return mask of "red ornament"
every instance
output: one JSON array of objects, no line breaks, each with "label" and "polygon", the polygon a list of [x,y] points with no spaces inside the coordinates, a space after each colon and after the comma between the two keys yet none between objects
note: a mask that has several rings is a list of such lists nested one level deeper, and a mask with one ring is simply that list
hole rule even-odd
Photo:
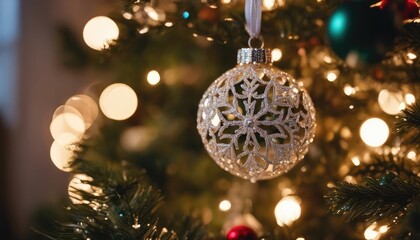
[{"label": "red ornament", "polygon": [[254,230],[247,226],[241,225],[237,226],[236,226],[230,229],[227,234],[226,237],[227,240],[256,240],[258,239],[257,235],[254,231]]},{"label": "red ornament", "polygon": [[395,12],[400,15],[400,16],[402,20],[413,19],[419,17],[419,6],[415,0],[382,0],[380,7],[383,9],[389,10]]},{"label": "red ornament", "polygon": [[208,7],[203,7],[198,13],[198,17],[199,19],[213,23],[218,21],[219,17],[219,10],[214,8]]}]

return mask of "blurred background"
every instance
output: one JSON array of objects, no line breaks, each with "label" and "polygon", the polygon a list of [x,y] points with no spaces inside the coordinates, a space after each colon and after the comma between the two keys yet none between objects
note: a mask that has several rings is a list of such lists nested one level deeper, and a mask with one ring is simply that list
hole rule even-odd
[{"label": "blurred background", "polygon": [[95,15],[106,15],[113,6],[118,6],[118,1],[91,0],[87,1],[79,0],[72,1],[60,0],[0,0],[0,101],[1,119],[0,204],[1,208],[0,213],[0,239],[17,239],[22,238],[30,232],[30,220],[37,208],[67,194],[68,174],[57,170],[49,159],[49,149],[53,140],[49,133],[49,126],[54,110],[71,95],[75,93],[95,79],[94,74],[87,72],[76,72],[67,70],[59,60],[59,44],[57,32],[57,26],[64,24],[81,33],[86,22]]}]

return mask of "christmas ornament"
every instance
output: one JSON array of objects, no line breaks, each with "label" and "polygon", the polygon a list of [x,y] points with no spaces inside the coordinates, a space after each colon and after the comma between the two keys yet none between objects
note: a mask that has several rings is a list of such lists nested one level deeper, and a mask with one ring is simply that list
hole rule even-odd
[{"label": "christmas ornament", "polygon": [[313,141],[315,126],[315,110],[310,97],[300,82],[296,81],[292,76],[271,65],[271,53],[269,49],[255,48],[243,48],[238,51],[238,65],[225,73],[212,83],[203,96],[199,104],[197,120],[197,127],[203,143],[207,151],[220,167],[234,175],[253,181],[272,178],[286,172],[302,159],[308,150],[308,145]]},{"label": "christmas ornament", "polygon": [[388,50],[392,47],[393,43],[398,31],[398,25],[395,20],[394,16],[390,11],[382,10],[378,7],[371,7],[368,2],[355,0],[345,2],[336,9],[331,16],[327,28],[327,35],[330,46],[335,53],[344,60],[350,67],[360,67],[380,62],[383,58]]},{"label": "christmas ornament", "polygon": [[247,226],[241,225],[237,226],[236,226],[229,230],[226,236],[226,239],[229,240],[256,240],[258,239],[256,234],[252,229]]},{"label": "christmas ornament", "polygon": [[382,0],[380,7],[385,10],[387,10],[395,12],[395,13],[400,15],[401,19],[402,20],[413,19],[419,17],[419,6],[416,1],[412,0],[405,0],[401,1],[397,0]]}]

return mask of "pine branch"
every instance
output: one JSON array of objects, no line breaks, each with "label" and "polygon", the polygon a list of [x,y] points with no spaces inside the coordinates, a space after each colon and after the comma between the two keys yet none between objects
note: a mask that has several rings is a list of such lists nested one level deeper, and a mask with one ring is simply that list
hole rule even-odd
[{"label": "pine branch", "polygon": [[[82,184],[88,184],[89,187],[81,189],[71,188],[70,191],[72,195],[80,204],[73,204],[65,209],[72,220],[71,222],[61,223],[56,223],[56,231],[42,234],[51,239],[147,239],[208,239],[206,232],[198,220],[193,224],[187,221],[177,225],[168,223],[164,224],[160,219],[158,213],[159,206],[162,204],[162,197],[159,191],[146,184],[142,181],[142,176],[134,176],[127,171],[121,171],[111,170],[99,173],[98,168],[95,171],[95,179],[83,180]],[[173,228],[166,227],[173,226]]]},{"label": "pine branch", "polygon": [[366,178],[363,184],[358,185],[345,182],[341,182],[329,192],[326,198],[330,206],[330,210],[335,214],[342,215],[348,221],[362,218],[368,221],[377,221],[381,219],[391,219],[392,222],[397,223],[410,209],[414,202],[419,202],[420,184],[406,182],[395,176],[387,181],[376,180],[371,178]]},{"label": "pine branch", "polygon": [[373,161],[367,164],[363,163],[359,166],[353,170],[349,173],[353,176],[367,176],[375,178],[379,178],[384,175],[384,173],[392,174],[396,175],[402,179],[411,182],[416,182],[420,183],[420,179],[417,174],[420,170],[420,163],[406,158],[406,156],[396,155],[390,153],[386,154],[373,154],[371,157]]},{"label": "pine branch", "polygon": [[403,110],[398,119],[396,123],[396,130],[398,134],[402,137],[404,144],[411,146],[418,146],[420,143],[420,103],[416,103]]}]

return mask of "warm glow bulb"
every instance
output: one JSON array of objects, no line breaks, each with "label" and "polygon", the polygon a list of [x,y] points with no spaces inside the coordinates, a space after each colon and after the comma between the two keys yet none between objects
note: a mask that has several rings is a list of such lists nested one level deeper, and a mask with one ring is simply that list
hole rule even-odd
[{"label": "warm glow bulb", "polygon": [[66,172],[70,172],[72,170],[69,166],[69,165],[73,159],[73,152],[70,147],[71,146],[64,146],[60,144],[56,141],[54,141],[51,146],[50,151],[50,156],[52,161],[57,168],[61,170]]},{"label": "warm glow bulb", "polygon": [[332,82],[336,80],[337,78],[337,74],[335,72],[331,71],[329,71],[326,76],[327,80],[330,82]]},{"label": "warm glow bulb", "polygon": [[111,119],[116,120],[124,120],[132,116],[137,109],[138,101],[137,96],[135,92],[132,88],[125,84],[121,83],[116,83],[109,86],[102,92],[100,96],[99,103],[101,109],[105,116]]},{"label": "warm glow bulb", "polygon": [[119,35],[119,30],[117,24],[111,19],[107,17],[103,16],[97,16],[88,21],[85,26],[83,32],[83,37],[86,44],[91,48],[95,50],[100,50],[105,49],[109,47],[109,43],[117,39]]},{"label": "warm glow bulb", "polygon": [[223,4],[227,4],[231,3],[232,0],[221,0],[222,5]]},{"label": "warm glow bulb", "polygon": [[381,109],[386,113],[392,115],[396,115],[403,109],[404,109],[405,105],[404,101],[403,96],[400,92],[396,92],[390,91],[386,89],[382,89],[379,94],[378,97],[378,102]]},{"label": "warm glow bulb", "polygon": [[71,107],[65,108],[64,106],[60,106],[54,113],[54,117],[50,125],[50,131],[53,138],[62,145],[72,144],[80,140],[86,128],[84,120],[80,113],[75,109]]},{"label": "warm glow bulb", "polygon": [[85,125],[85,128],[88,129],[96,119],[98,115],[98,107],[96,103],[92,98],[87,95],[81,94],[78,95],[72,96],[73,97],[69,98],[64,106],[64,112],[71,112],[73,108],[74,109],[78,111],[82,117],[83,120]]},{"label": "warm glow bulb", "polygon": [[231,206],[231,202],[227,200],[222,200],[224,201],[221,201],[219,205],[219,209],[222,211],[226,211],[230,210]]},{"label": "warm glow bulb", "polygon": [[282,57],[282,51],[278,48],[274,48],[271,53],[272,57],[272,61],[279,61]]},{"label": "warm glow bulb", "polygon": [[376,226],[376,223],[374,223],[366,229],[364,233],[364,236],[366,240],[376,240],[380,237],[380,233],[379,232],[375,230]]},{"label": "warm glow bulb", "polygon": [[270,10],[274,9],[276,2],[275,0],[263,0],[262,3],[263,9],[266,10]]},{"label": "warm glow bulb", "polygon": [[147,80],[150,85],[155,85],[159,83],[160,81],[160,75],[157,71],[153,70],[149,72],[147,76]]},{"label": "warm glow bulb", "polygon": [[289,196],[280,200],[276,206],[274,212],[277,222],[279,226],[289,225],[299,218],[301,214],[301,209],[298,198],[294,196]]},{"label": "warm glow bulb", "polygon": [[370,118],[363,123],[360,129],[360,134],[361,138],[366,145],[373,147],[378,147],[382,145],[387,141],[389,134],[389,128],[387,124],[381,119],[377,118]]},{"label": "warm glow bulb", "polygon": [[406,103],[409,105],[410,105],[414,103],[415,103],[416,100],[414,95],[410,93],[406,93],[408,94],[405,94],[404,98]]},{"label": "warm glow bulb", "polygon": [[75,174],[69,183],[68,190],[69,197],[73,204],[88,204],[92,207],[94,207],[95,203],[82,199],[82,196],[76,191],[81,191],[93,194],[95,196],[99,196],[103,194],[103,190],[101,188],[93,186],[88,183],[93,181],[93,178],[84,174]]}]

